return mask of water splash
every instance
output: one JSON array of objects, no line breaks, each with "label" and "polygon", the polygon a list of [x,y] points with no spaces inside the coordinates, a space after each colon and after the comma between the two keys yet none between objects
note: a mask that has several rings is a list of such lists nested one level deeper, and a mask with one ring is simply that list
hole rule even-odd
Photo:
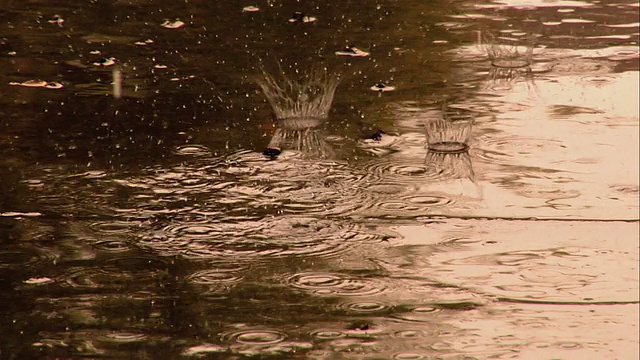
[{"label": "water splash", "polygon": [[489,32],[478,32],[478,42],[486,53],[493,66],[499,68],[510,68],[510,69],[527,67],[531,65],[533,56],[533,50],[536,39],[535,35],[530,35],[526,37],[526,45],[521,45],[500,43],[498,40],[502,40],[503,42],[514,41],[510,38],[498,37]]},{"label": "water splash", "polygon": [[305,74],[300,81],[295,81],[286,76],[284,72],[280,70],[280,77],[272,76],[263,70],[263,78],[257,80],[258,84],[262,90],[273,109],[275,116],[279,119],[288,119],[293,118],[310,119],[308,118],[326,119],[328,115],[339,80],[339,76],[330,74],[325,70],[312,69],[309,73]]},{"label": "water splash", "polygon": [[263,78],[256,80],[269,102],[278,121],[276,130],[263,154],[273,158],[281,154],[282,148],[288,148],[309,154],[322,156],[332,153],[319,129],[327,118],[339,80],[338,75],[331,75],[325,70],[313,69],[297,81],[291,80],[280,68],[280,77],[272,76],[263,70]]},{"label": "water splash", "polygon": [[425,118],[425,124],[428,149],[433,152],[444,153],[462,153],[468,150],[468,144],[475,115],[466,109],[449,106],[443,103],[440,117]]}]

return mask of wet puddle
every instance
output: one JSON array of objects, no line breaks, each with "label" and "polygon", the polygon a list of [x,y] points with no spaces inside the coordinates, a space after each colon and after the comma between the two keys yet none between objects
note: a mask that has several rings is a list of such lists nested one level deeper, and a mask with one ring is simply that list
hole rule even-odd
[{"label": "wet puddle", "polygon": [[0,261],[2,358],[413,359],[637,359],[639,303],[639,98],[638,4],[571,1],[503,1],[487,2],[360,1],[343,3],[278,1],[247,3],[109,1],[70,6],[36,1],[0,1],[0,13],[8,20],[0,26]]}]

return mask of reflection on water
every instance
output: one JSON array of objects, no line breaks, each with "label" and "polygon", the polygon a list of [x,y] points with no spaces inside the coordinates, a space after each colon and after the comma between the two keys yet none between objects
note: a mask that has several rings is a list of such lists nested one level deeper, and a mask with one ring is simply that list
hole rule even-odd
[{"label": "reflection on water", "polygon": [[[276,2],[237,4],[230,2],[94,2],[78,5],[0,1],[7,22],[0,24],[0,245],[1,358],[192,358],[445,359],[524,358],[635,359],[637,355],[639,230],[638,127],[638,5],[633,3],[589,3],[578,1],[500,1],[489,4],[438,1]],[[276,72],[262,68],[272,61],[279,65]]]},{"label": "reflection on water", "polygon": [[280,154],[284,147],[308,154],[323,156],[331,152],[330,148],[326,143],[323,135],[319,128],[328,116],[339,81],[338,77],[319,70],[315,69],[305,74],[301,81],[292,81],[282,73],[282,79],[277,79],[262,70],[264,77],[257,81],[270,104],[278,121],[276,128],[267,148],[263,153],[268,156],[274,157]]}]

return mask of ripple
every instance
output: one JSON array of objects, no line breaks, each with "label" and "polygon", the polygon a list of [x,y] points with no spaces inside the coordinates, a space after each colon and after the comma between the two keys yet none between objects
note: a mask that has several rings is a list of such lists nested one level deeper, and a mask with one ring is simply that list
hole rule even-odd
[{"label": "ripple", "polygon": [[221,233],[220,228],[217,228],[212,225],[200,223],[195,224],[173,224],[168,226],[163,229],[166,233],[173,235],[175,237],[193,239],[207,238],[211,238],[216,235],[220,235]]},{"label": "ripple", "polygon": [[340,305],[340,309],[341,308],[350,312],[359,314],[370,313],[378,313],[387,311],[391,308],[388,305],[381,302],[373,301],[363,301],[361,302],[354,302],[344,303]]},{"label": "ripple", "polygon": [[225,333],[221,336],[224,342],[231,343],[235,342],[243,344],[274,344],[286,340],[288,334],[277,330],[263,329],[265,330],[244,330]]},{"label": "ripple", "polygon": [[366,296],[378,294],[386,291],[386,285],[379,280],[368,278],[353,278],[337,273],[308,272],[306,273],[300,273],[292,275],[285,279],[286,283],[295,288],[311,292],[318,295],[341,296]]},{"label": "ripple", "polygon": [[150,257],[121,257],[107,260],[102,264],[89,268],[74,267],[67,270],[64,274],[60,276],[60,283],[75,289],[83,290],[120,291],[124,288],[133,288],[149,286],[155,286],[158,274],[165,271],[166,267],[163,261]]},{"label": "ripple", "polygon": [[266,329],[249,329],[222,333],[221,337],[223,342],[228,343],[231,351],[246,356],[273,356],[309,350],[313,348],[313,344],[309,342],[295,341],[287,341],[288,335],[284,332],[278,330]]},{"label": "ripple", "polygon": [[346,337],[348,335],[344,332],[335,330],[315,330],[311,335],[315,338],[319,340],[332,340]]},{"label": "ripple", "polygon": [[176,148],[175,153],[179,155],[192,156],[201,157],[208,156],[212,156],[210,151],[205,145],[199,145],[194,144],[188,145],[180,146]]},{"label": "ripple", "polygon": [[[541,223],[532,221],[525,224],[493,223],[494,233],[482,243],[472,242],[461,244],[465,251],[439,252],[431,258],[430,264],[436,270],[434,274],[439,282],[470,287],[473,291],[521,302],[572,302],[578,304],[601,303],[624,303],[638,300],[637,285],[637,246],[634,252],[628,243],[612,241],[610,239],[622,239],[637,235],[638,223],[613,223],[597,222],[589,223],[563,222]],[[487,241],[493,241],[490,247],[483,244]]]},{"label": "ripple", "polygon": [[409,178],[414,177],[418,178],[426,172],[426,167],[422,164],[409,164],[391,160],[391,159],[384,161],[378,159],[366,162],[362,165],[365,172],[371,177],[382,179],[385,178],[394,178],[394,176],[400,176]]},{"label": "ripple", "polygon": [[426,306],[419,306],[413,307],[410,311],[403,313],[398,314],[393,316],[402,320],[414,322],[428,322],[436,320],[435,314],[442,310],[434,306]]},{"label": "ripple", "polygon": [[103,334],[102,339],[110,342],[121,343],[129,343],[145,341],[148,336],[144,334],[140,333],[122,332],[110,332],[112,333]]},{"label": "ripple", "polygon": [[580,79],[581,82],[592,85],[606,85],[614,82],[618,79],[614,76],[606,75],[591,75],[589,76],[585,76]]},{"label": "ripple", "polygon": [[6,250],[0,251],[0,269],[15,269],[21,267],[34,268],[52,262],[55,257],[51,254],[45,253],[43,248],[42,252],[34,249],[17,249],[15,250]]},{"label": "ripple", "polygon": [[370,217],[381,218],[402,218],[418,216],[423,216],[429,214],[441,213],[457,203],[453,198],[441,193],[435,193],[417,188],[409,188],[402,194],[397,194],[393,197],[383,196],[374,197],[370,196],[366,199],[366,203],[358,210],[360,214]]},{"label": "ripple", "polygon": [[133,249],[127,242],[120,240],[104,240],[102,241],[98,241],[92,245],[97,249],[102,250],[110,252],[123,252],[128,251]]},{"label": "ripple", "polygon": [[426,355],[417,353],[409,352],[404,352],[396,354],[393,355],[393,359],[398,360],[417,360],[426,358]]},{"label": "ripple", "polygon": [[216,353],[222,353],[226,352],[226,348],[219,345],[206,343],[200,345],[192,346],[186,349],[182,353],[182,355],[187,356],[192,356],[201,357]]},{"label": "ripple", "polygon": [[474,153],[482,160],[493,163],[506,163],[518,157],[531,157],[538,155],[542,152],[562,151],[565,147],[562,142],[556,140],[528,137],[520,137],[516,136],[499,138],[489,138],[485,136],[478,139],[479,146],[474,148]]},{"label": "ripple", "polygon": [[213,269],[211,270],[203,270],[190,275],[187,279],[190,283],[205,285],[215,285],[220,283],[224,283],[237,282],[241,280],[242,276],[226,271],[221,271],[217,269]]},{"label": "ripple", "polygon": [[496,67],[499,68],[505,68],[512,69],[523,68],[528,67],[531,63],[531,61],[527,59],[494,59],[496,60],[492,60],[491,64]]},{"label": "ripple", "polygon": [[244,269],[239,266],[233,266],[232,265],[225,267],[218,267],[214,269],[208,269],[199,271],[187,276],[186,281],[199,287],[199,296],[219,296],[226,293],[239,282],[243,279],[242,274],[237,273]]},{"label": "ripple", "polygon": [[278,217],[233,222],[182,224],[165,226],[162,230],[145,237],[145,246],[156,247],[165,252],[180,254],[189,258],[211,258],[236,256],[240,259],[262,259],[286,256],[301,256],[334,257],[354,247],[367,243],[377,243],[382,241],[382,235],[374,233],[358,225],[313,217],[290,217],[282,216]]},{"label": "ripple", "polygon": [[403,339],[413,339],[423,337],[427,335],[424,331],[420,330],[419,330],[405,329],[407,330],[402,330],[394,332],[392,335],[392,337]]},{"label": "ripple", "polygon": [[63,283],[72,288],[80,290],[88,290],[92,289],[97,290],[115,290],[120,289],[121,285],[134,281],[133,276],[127,275],[114,276],[114,274],[101,269],[77,268],[73,268],[62,276]]},{"label": "ripple", "polygon": [[612,185],[611,188],[615,191],[619,192],[623,194],[632,196],[637,197],[640,195],[640,187],[637,185]]}]

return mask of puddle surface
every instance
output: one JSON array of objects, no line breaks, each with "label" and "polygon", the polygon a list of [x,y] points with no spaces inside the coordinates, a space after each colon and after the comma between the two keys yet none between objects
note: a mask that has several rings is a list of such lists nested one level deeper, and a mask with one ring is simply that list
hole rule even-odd
[{"label": "puddle surface", "polygon": [[0,3],[0,69],[0,254],[1,354],[13,358],[165,358],[431,359],[504,358],[535,359],[637,359],[639,228],[638,4],[573,1],[406,2],[366,1],[344,3],[271,1],[249,4],[162,1],[96,2],[71,6],[37,1]]}]

